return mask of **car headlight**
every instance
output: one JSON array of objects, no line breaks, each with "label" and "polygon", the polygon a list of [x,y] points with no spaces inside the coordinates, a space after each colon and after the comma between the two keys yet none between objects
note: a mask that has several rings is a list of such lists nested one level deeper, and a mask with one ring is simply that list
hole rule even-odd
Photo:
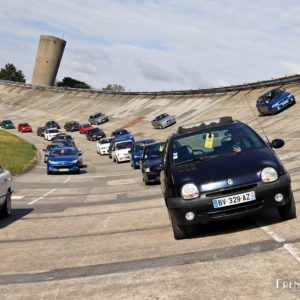
[{"label": "car headlight", "polygon": [[145,168],[145,172],[151,172],[150,169],[151,168]]},{"label": "car headlight", "polygon": [[265,167],[261,172],[261,178],[264,183],[268,183],[276,181],[278,179],[278,175],[277,171],[274,168],[270,167]]},{"label": "car headlight", "polygon": [[193,199],[199,196],[199,192],[198,189],[195,184],[191,183],[187,183],[189,184],[186,184],[182,187],[181,192],[182,198],[187,200],[192,199]]},{"label": "car headlight", "polygon": [[278,103],[273,105],[272,104],[272,108],[274,108],[278,106],[279,104]]},{"label": "car headlight", "polygon": [[71,161],[71,163],[77,163],[78,161],[78,159],[74,159],[76,160]]},{"label": "car headlight", "polygon": [[57,162],[50,160],[47,161],[51,164],[56,164]]}]

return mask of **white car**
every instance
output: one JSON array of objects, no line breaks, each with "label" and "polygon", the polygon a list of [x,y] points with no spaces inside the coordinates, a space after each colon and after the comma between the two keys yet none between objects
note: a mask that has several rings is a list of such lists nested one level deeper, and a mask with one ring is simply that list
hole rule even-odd
[{"label": "white car", "polygon": [[96,144],[97,153],[101,155],[109,154],[109,148],[110,142],[113,138],[114,137],[110,137],[106,138],[101,138]]},{"label": "white car", "polygon": [[47,129],[44,133],[44,139],[50,141],[57,135],[61,132],[58,129],[54,128],[51,128]]},{"label": "white car", "polygon": [[126,140],[124,141],[116,142],[113,147],[112,150],[112,160],[117,163],[125,161],[130,161],[130,155],[129,150],[130,152],[133,141],[131,140]]},{"label": "white car", "polygon": [[11,173],[7,170],[6,170],[0,165],[0,216],[3,217],[9,217],[11,212],[11,195],[13,191],[11,185],[12,177]]}]

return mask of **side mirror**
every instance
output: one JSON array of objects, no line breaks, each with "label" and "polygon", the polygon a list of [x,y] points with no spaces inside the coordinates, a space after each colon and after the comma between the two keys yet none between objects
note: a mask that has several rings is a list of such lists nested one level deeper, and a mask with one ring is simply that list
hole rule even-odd
[{"label": "side mirror", "polygon": [[284,140],[280,139],[274,139],[270,144],[271,147],[277,149],[283,147],[285,143]]},{"label": "side mirror", "polygon": [[287,89],[283,88],[283,92],[287,91],[285,90]]},{"label": "side mirror", "polygon": [[43,149],[43,151],[46,151],[46,149]]},{"label": "side mirror", "polygon": [[163,168],[162,164],[157,164],[159,165],[154,165],[150,167],[150,171],[154,173],[160,173],[163,169]]},{"label": "side mirror", "polygon": [[129,149],[128,153],[132,153],[131,149],[130,151]]}]

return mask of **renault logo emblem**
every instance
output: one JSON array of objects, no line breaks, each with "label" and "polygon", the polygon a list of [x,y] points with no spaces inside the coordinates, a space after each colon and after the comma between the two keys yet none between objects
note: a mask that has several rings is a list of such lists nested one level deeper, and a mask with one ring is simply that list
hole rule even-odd
[{"label": "renault logo emblem", "polygon": [[228,179],[227,182],[230,186],[231,185],[233,184],[233,180],[232,179]]}]

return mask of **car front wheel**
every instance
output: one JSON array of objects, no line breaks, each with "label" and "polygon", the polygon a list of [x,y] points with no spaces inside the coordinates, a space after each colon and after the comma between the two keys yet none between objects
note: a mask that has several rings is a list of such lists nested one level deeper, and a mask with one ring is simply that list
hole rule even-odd
[{"label": "car front wheel", "polygon": [[185,239],[187,236],[188,238],[187,231],[187,226],[183,225],[181,225],[177,224],[175,220],[174,221],[172,217],[169,213],[172,226],[174,237],[176,240]]},{"label": "car front wheel", "polygon": [[281,215],[282,219],[287,220],[296,218],[296,210],[294,198],[293,194],[292,194],[290,202],[280,207],[278,207],[279,214]]},{"label": "car front wheel", "polygon": [[8,191],[6,195],[6,197],[4,205],[1,210],[0,212],[1,216],[5,217],[9,217],[11,213],[11,193]]}]

